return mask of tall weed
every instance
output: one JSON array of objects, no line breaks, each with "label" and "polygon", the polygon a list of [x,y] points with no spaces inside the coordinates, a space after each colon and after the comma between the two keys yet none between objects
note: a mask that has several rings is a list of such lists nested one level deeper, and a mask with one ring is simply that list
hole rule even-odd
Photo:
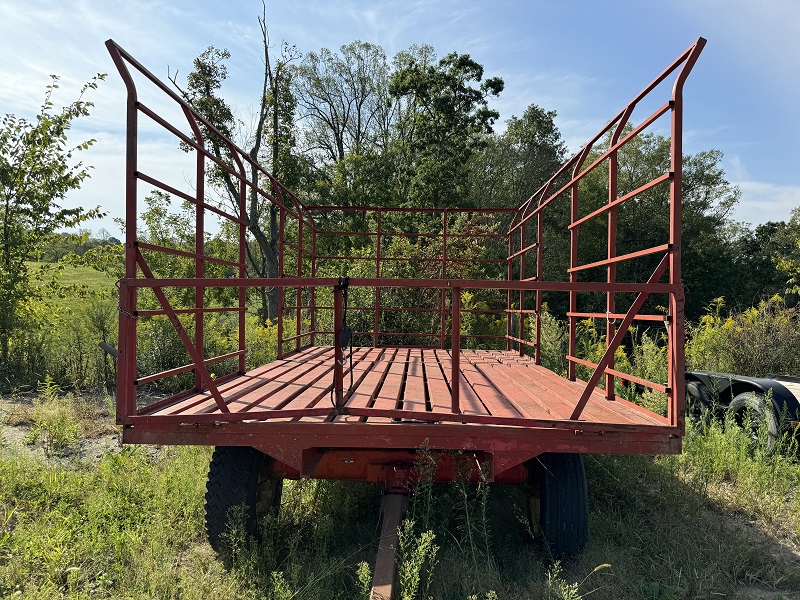
[{"label": "tall weed", "polygon": [[28,442],[33,443],[41,442],[47,455],[62,452],[77,442],[81,433],[81,428],[74,405],[69,397],[59,398],[59,388],[49,374],[39,386],[39,396],[34,400],[32,415],[32,426],[28,434]]}]

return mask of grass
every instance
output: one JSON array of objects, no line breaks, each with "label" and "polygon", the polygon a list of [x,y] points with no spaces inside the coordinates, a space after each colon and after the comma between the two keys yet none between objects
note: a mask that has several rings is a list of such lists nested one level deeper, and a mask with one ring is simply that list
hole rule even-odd
[{"label": "grass", "polygon": [[[529,598],[693,598],[750,597],[757,592],[778,599],[783,591],[800,589],[798,558],[781,545],[800,540],[800,470],[795,449],[766,455],[739,430],[715,422],[705,432],[689,431],[683,456],[586,456],[586,467],[590,485],[590,542],[577,559],[555,564],[544,546],[532,541],[524,523],[526,492],[521,486],[488,484],[423,485],[419,488],[401,535],[401,598],[473,599],[478,600]],[[93,462],[75,457],[67,462],[37,459],[23,451],[3,451],[0,461],[0,598],[120,598],[347,599],[364,597],[377,548],[380,490],[376,485],[325,481],[287,482],[280,517],[265,520],[260,544],[246,539],[233,519],[230,530],[238,549],[228,571],[207,545],[203,525],[203,494],[210,447],[127,447]],[[41,400],[56,404],[76,401],[63,396],[49,397],[45,388]],[[77,411],[73,417],[85,435],[86,412]]]},{"label": "grass", "polygon": [[[63,297],[54,298],[55,305],[60,308],[75,310],[79,308],[84,301],[81,295],[85,296],[100,295],[106,296],[115,290],[115,280],[109,274],[98,271],[90,267],[77,265],[66,265],[57,281],[60,285],[77,293],[71,292]],[[54,263],[32,262],[26,263],[32,271],[43,266],[55,267]]]}]

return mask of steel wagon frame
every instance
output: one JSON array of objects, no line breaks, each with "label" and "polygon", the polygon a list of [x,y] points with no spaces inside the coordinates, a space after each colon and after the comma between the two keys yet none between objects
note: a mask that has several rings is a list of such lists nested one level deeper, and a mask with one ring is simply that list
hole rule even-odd
[{"label": "steel wagon frame", "polygon": [[[416,448],[466,451],[490,465],[488,477],[496,481],[523,481],[526,462],[544,452],[609,453],[679,453],[684,429],[683,289],[680,276],[683,86],[705,43],[701,37],[636,96],[544,185],[516,209],[416,209],[306,205],[114,41],[105,43],[127,89],[127,126],[125,274],[119,285],[119,345],[117,415],[126,443],[192,444],[251,446],[274,458],[285,476],[390,481],[398,464],[412,463]],[[195,207],[195,250],[163,247],[138,239],[137,228],[142,190],[149,186]],[[618,152],[664,115],[670,119],[670,169],[629,194],[618,195]],[[622,205],[661,185],[669,188],[668,237],[660,245],[617,254],[617,213]],[[186,192],[139,169],[138,131],[142,118],[189,148],[196,157],[193,192]],[[667,381],[652,382],[615,370],[614,355],[634,321],[663,323],[667,332]],[[246,288],[273,287],[280,289],[276,361],[246,370]],[[247,278],[247,197],[252,192],[279,211],[278,278]],[[163,317],[170,320],[190,359],[187,364],[143,376],[137,373],[137,319]],[[542,315],[544,293],[568,294],[568,372],[562,378],[542,365]],[[569,205],[569,267],[564,280],[545,278],[545,213],[564,201]],[[503,279],[457,279],[461,239],[485,239],[505,244],[504,257],[479,259],[506,273]],[[372,313],[372,327],[354,333],[364,344],[352,349],[352,368],[347,364],[341,340],[346,289],[367,291],[373,304],[349,308]],[[237,320],[237,348],[220,356],[205,356],[206,318],[210,313],[232,312]],[[237,260],[210,256],[203,240],[209,213],[234,225],[239,240]],[[578,356],[577,329],[581,318],[598,318],[606,322],[606,350],[597,364]],[[667,394],[667,415],[654,413],[614,394],[618,377]],[[368,256],[335,257],[317,252],[321,238],[345,234],[363,236],[375,242]],[[604,259],[585,264],[578,262],[579,230],[591,222],[604,222],[608,243]],[[229,210],[209,200],[204,180],[210,168],[223,169],[238,186],[239,203]],[[403,310],[439,316],[435,332],[382,331],[387,314]],[[136,397],[142,386],[191,372],[195,382],[189,389],[145,406]],[[579,199],[579,186],[589,172],[607,169],[608,201],[584,215]],[[442,252],[436,259],[381,255],[390,238],[431,239]],[[194,277],[156,277],[147,258],[158,253],[193,260]],[[143,81],[179,109],[187,122],[175,125],[139,99],[136,80]],[[356,232],[323,229],[320,215],[369,213],[375,230]],[[436,307],[390,306],[381,301],[395,288],[432,291],[438,298]],[[342,258],[371,264],[373,277],[320,277],[322,263]],[[661,258],[646,282],[617,282],[617,265],[647,256]],[[440,224],[425,232],[387,231],[386,224],[396,213],[420,212]],[[462,334],[464,316],[481,312],[505,320],[506,334]],[[672,75],[675,80],[667,100],[637,124],[629,123],[634,109]],[[504,308],[482,309],[462,307],[462,293],[497,289],[507,297]],[[389,264],[402,258],[416,267],[436,265],[436,275],[422,278],[388,278]],[[235,306],[208,306],[205,291],[214,288],[234,288],[238,301]],[[457,219],[504,218],[504,228],[456,229]],[[605,295],[605,312],[580,311],[580,296],[595,293]],[[169,289],[194,289],[194,306],[172,306]],[[647,299],[656,293],[666,297],[667,314],[643,314]],[[139,308],[136,296],[149,289],[159,302],[156,309]],[[221,160],[208,148],[207,133],[220,140],[230,160]],[[209,265],[225,265],[234,277],[206,277]],[[212,376],[211,365],[233,364],[228,375]],[[626,310],[618,310],[619,294],[635,294]],[[464,348],[482,342],[500,344],[495,350]],[[592,369],[587,382],[577,378],[579,365]],[[321,301],[321,289],[332,296],[332,302]]]}]

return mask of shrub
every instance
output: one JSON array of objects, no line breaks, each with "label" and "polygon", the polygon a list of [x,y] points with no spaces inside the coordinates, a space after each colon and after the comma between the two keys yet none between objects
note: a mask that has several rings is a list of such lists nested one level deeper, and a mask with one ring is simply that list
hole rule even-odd
[{"label": "shrub", "polygon": [[718,297],[707,309],[707,314],[702,317],[698,326],[688,326],[689,339],[686,348],[687,368],[733,373],[751,376],[762,376],[772,373],[799,376],[800,372],[800,353],[796,352],[800,345],[800,312],[797,307],[787,307],[783,298],[777,295],[741,312],[733,311],[727,316],[723,316],[724,299]]}]

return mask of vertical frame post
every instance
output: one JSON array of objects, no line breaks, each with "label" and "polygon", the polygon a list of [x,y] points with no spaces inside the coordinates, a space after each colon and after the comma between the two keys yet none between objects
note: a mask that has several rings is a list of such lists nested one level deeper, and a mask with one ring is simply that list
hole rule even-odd
[{"label": "vertical frame post", "polygon": [[119,354],[117,377],[117,387],[116,420],[117,424],[127,423],[127,418],[136,414],[136,388],[135,384],[136,376],[136,320],[133,316],[132,307],[135,307],[136,288],[129,288],[123,279],[119,284]]},{"label": "vertical frame post", "polygon": [[[607,217],[607,257],[609,261],[617,256],[616,232],[617,228],[617,210],[616,206],[609,209]],[[614,203],[618,196],[618,176],[619,170],[618,151],[614,150],[609,156],[608,204]],[[606,348],[610,346],[615,333],[615,321],[610,315],[616,313],[615,293],[609,289],[607,293],[606,311],[607,315],[606,324]],[[610,147],[614,146],[618,141],[636,105],[629,105],[622,115],[610,139]],[[606,397],[609,401],[615,399],[615,376],[607,372],[605,377]],[[616,262],[610,262],[607,266],[607,283],[612,284],[616,282]],[[614,356],[612,355],[609,362],[608,369],[615,369]]]},{"label": "vertical frame post", "polygon": [[[518,335],[519,343],[518,341],[519,355],[525,356],[524,331],[525,318],[524,307],[524,302],[525,294],[524,290],[519,290],[519,317],[517,323]],[[525,280],[525,266],[527,251],[524,250],[526,246],[526,236],[527,222],[519,226],[520,232],[520,258],[519,281]]]},{"label": "vertical frame post", "polygon": [[461,299],[461,289],[457,287],[453,287],[451,293],[452,297],[451,302],[452,306],[451,327],[451,382],[452,386],[451,391],[451,409],[454,414],[460,414],[460,321]]},{"label": "vertical frame post", "polygon": [[[314,347],[316,340],[316,287],[312,287],[310,291],[310,345]],[[312,223],[312,242],[311,265],[311,274],[312,278],[316,278],[317,274],[317,265],[316,261],[317,255],[316,244],[317,232],[313,217],[314,216],[310,215]]]},{"label": "vertical frame post", "polygon": [[335,404],[338,408],[344,405],[343,384],[343,365],[344,359],[343,350],[340,341],[340,335],[343,329],[343,291],[338,285],[334,287],[334,338],[333,342],[334,350],[334,380],[333,384]]},{"label": "vertical frame post", "polygon": [[[197,203],[195,207],[196,216],[195,223],[195,278],[203,279],[205,275],[204,244],[204,220],[205,210],[202,205],[205,199],[205,157],[202,152],[195,150],[197,155],[196,162],[196,195]],[[201,359],[205,359],[204,344],[204,297],[205,287],[198,284],[195,288],[195,347]],[[204,148],[204,138],[201,130],[191,112],[184,106],[183,111],[192,130],[198,145]],[[196,392],[203,389],[203,379],[199,368],[194,368],[194,385]]]},{"label": "vertical frame post", "polygon": [[[238,223],[239,231],[239,253],[238,257],[239,267],[239,278],[244,280],[247,276],[246,255],[246,251],[247,209],[246,186],[244,180],[239,180],[239,211],[241,219],[245,222]],[[246,371],[246,288],[241,285],[238,289],[238,305],[239,309],[238,318],[238,337],[239,351],[242,352],[238,358],[239,364],[239,374],[243,375]]]},{"label": "vertical frame post", "polygon": [[[536,258],[536,281],[543,281],[543,208],[537,212],[537,235]],[[543,293],[541,289],[536,289],[536,312],[535,345],[534,360],[537,365],[541,365],[541,316],[543,301]],[[542,199],[547,196],[543,194]]]},{"label": "vertical frame post", "polygon": [[675,82],[673,90],[671,124],[671,163],[670,168],[673,175],[670,182],[670,239],[669,262],[669,282],[673,289],[669,297],[670,325],[668,360],[668,385],[671,397],[668,406],[668,417],[670,424],[684,430],[685,411],[684,304],[685,299],[681,275],[682,182],[682,137],[683,115],[683,86],[706,43],[705,38],[699,38],[692,48],[688,57]]},{"label": "vertical frame post", "polygon": [[[506,351],[511,351],[512,347],[511,335],[512,331],[511,325],[512,319],[512,290],[508,289],[507,294],[506,330]],[[513,253],[513,234],[509,229],[508,238],[508,257],[506,262],[507,266],[507,281],[511,282],[513,275],[513,260],[510,258]],[[516,221],[516,215],[512,222],[512,227],[514,219]]]},{"label": "vertical frame post", "polygon": [[[443,210],[443,236],[442,234],[443,243],[441,273],[441,278],[446,279],[447,246],[448,224],[448,215],[447,210]],[[440,329],[440,348],[444,350],[445,344],[446,314],[446,291],[443,287],[441,291]]]},{"label": "vertical frame post", "polygon": [[[302,287],[297,287],[296,320],[295,345],[295,351],[300,349],[301,343],[302,321]],[[302,268],[303,264],[303,215],[301,210],[299,215],[298,232],[298,254],[297,277],[303,278]]]},{"label": "vertical frame post", "polygon": [[[278,291],[278,312],[277,316],[278,336],[277,359],[282,359],[284,355],[283,342],[284,325],[283,320],[283,313],[285,289],[282,285]],[[285,207],[279,206],[279,235],[278,246],[279,250],[278,263],[278,277],[285,277],[284,268],[284,251],[285,229]]]},{"label": "vertical frame post", "polygon": [[[380,280],[381,274],[381,262],[382,240],[382,211],[378,208],[377,213],[376,250],[376,278]],[[380,287],[376,285],[375,290],[374,322],[373,341],[374,347],[378,347],[379,343],[380,313]]]},{"label": "vertical frame post", "polygon": [[[575,314],[578,310],[577,293],[574,289],[569,291],[569,312],[573,314],[569,318],[569,332],[568,355],[573,357],[577,356],[577,342],[577,318]],[[578,227],[570,227],[570,269],[578,267]],[[579,197],[579,182],[575,181],[571,187],[570,226],[578,220],[579,211],[578,207]],[[572,174],[573,180],[579,173],[587,156],[591,150],[592,144],[590,143],[583,148],[573,169]],[[571,382],[576,380],[576,362],[568,360],[568,378]],[[569,276],[570,283],[576,283],[578,279],[578,271],[570,271]]]},{"label": "vertical frame post", "polygon": [[[137,181],[138,131],[138,100],[135,84],[117,46],[109,39],[106,46],[119,73],[126,87],[127,94],[126,111],[126,124],[125,217],[126,221],[125,242],[125,279],[132,280],[137,279],[137,264],[136,260],[137,248]],[[119,352],[117,378],[117,405],[116,416],[118,424],[127,423],[127,418],[136,414],[136,388],[134,383],[136,378],[137,326],[135,315],[137,303],[137,288],[128,288],[124,279],[119,286],[119,341]]]}]

